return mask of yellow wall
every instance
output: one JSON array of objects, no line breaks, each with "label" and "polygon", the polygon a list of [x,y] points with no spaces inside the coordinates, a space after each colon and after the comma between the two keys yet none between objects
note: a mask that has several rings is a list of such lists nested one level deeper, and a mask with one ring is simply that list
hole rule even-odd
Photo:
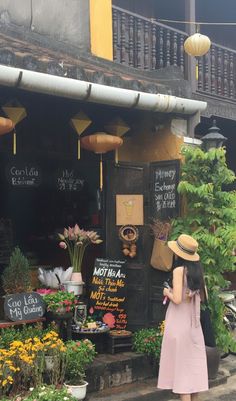
[{"label": "yellow wall", "polygon": [[109,60],[113,60],[113,44],[112,21],[112,0],[90,0],[90,27],[91,53],[99,57]]},{"label": "yellow wall", "polygon": [[119,150],[119,161],[140,162],[149,162],[166,160],[177,159],[181,159],[180,149],[183,144],[183,136],[178,136],[172,133],[170,129],[170,123],[166,123],[162,129],[158,130],[158,132],[153,132],[152,129],[153,125],[148,118],[139,123],[136,128],[132,128],[132,136],[124,140],[124,143]]}]

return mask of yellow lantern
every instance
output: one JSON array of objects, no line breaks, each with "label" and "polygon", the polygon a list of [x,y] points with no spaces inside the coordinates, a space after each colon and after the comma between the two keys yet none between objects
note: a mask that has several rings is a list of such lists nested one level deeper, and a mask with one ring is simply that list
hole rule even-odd
[{"label": "yellow lantern", "polygon": [[92,122],[89,118],[84,112],[80,111],[70,120],[73,127],[77,133],[79,137],[78,138],[77,153],[78,161],[80,158],[80,136],[85,130]]},{"label": "yellow lantern", "polygon": [[81,147],[87,150],[92,151],[97,154],[100,154],[100,189],[102,192],[103,186],[103,173],[102,154],[106,153],[106,152],[114,150],[121,146],[123,142],[122,138],[104,133],[102,132],[98,132],[98,133],[81,138]]},{"label": "yellow lantern", "polygon": [[[117,117],[111,121],[108,123],[107,123],[105,127],[107,131],[111,134],[121,137],[130,130],[130,128],[123,119],[119,118],[121,117]],[[117,165],[118,161],[118,149],[116,149],[115,152],[115,162]]]},{"label": "yellow lantern", "polygon": [[211,42],[208,36],[200,34],[201,33],[196,33],[188,37],[184,43],[184,48],[185,52],[191,56],[199,57],[204,55],[209,51],[211,44]]},{"label": "yellow lantern", "polygon": [[0,135],[3,135],[10,132],[14,129],[14,125],[12,121],[13,120],[7,119],[9,118],[0,117]]}]

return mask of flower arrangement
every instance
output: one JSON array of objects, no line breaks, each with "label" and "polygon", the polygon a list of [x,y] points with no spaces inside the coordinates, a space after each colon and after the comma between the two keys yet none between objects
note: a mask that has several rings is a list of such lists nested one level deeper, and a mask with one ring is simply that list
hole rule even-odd
[{"label": "flower arrangement", "polygon": [[164,322],[162,322],[159,326],[158,328],[148,328],[142,329],[134,333],[133,342],[133,349],[137,352],[143,353],[146,354],[151,357],[155,360],[158,361],[160,357],[161,345],[164,332]]},{"label": "flower arrangement", "polygon": [[[48,379],[50,383],[56,385],[63,382],[65,370],[65,362],[66,348],[63,342],[54,330],[41,330],[41,334],[33,328],[23,328],[23,334],[21,337],[21,331],[18,331],[19,339],[13,337],[12,331],[2,339],[0,345],[0,395],[19,393],[19,391],[27,391],[29,388],[29,384],[36,386],[43,384],[44,374],[46,367],[46,357],[50,355],[54,357],[54,368],[51,373],[47,375]],[[11,341],[7,344],[7,338]],[[27,332],[29,335],[27,338]]]},{"label": "flower arrangement", "polygon": [[47,306],[47,311],[57,313],[73,312],[75,307],[78,302],[76,297],[74,293],[60,290],[61,291],[53,292],[55,293],[50,293],[44,296],[44,300]]},{"label": "flower arrangement", "polygon": [[[77,399],[70,394],[68,393],[67,389],[63,387],[59,389],[54,386],[48,385],[47,386],[43,385],[36,388],[31,388],[29,394],[25,396],[17,396],[11,401],[77,401]],[[9,399],[5,399],[1,401],[9,401]]]},{"label": "flower arrangement", "polygon": [[64,228],[63,234],[58,234],[60,240],[59,246],[63,249],[67,249],[69,254],[71,266],[73,266],[73,272],[81,272],[82,262],[85,250],[89,245],[94,244],[98,244],[103,243],[96,231],[86,231],[78,226],[76,223],[75,226],[71,228],[72,227]]},{"label": "flower arrangement", "polygon": [[90,340],[87,339],[79,341],[75,341],[71,340],[66,343],[66,359],[65,378],[66,384],[74,385],[81,384],[85,376],[85,370],[88,365],[94,360],[96,353],[94,344]]}]

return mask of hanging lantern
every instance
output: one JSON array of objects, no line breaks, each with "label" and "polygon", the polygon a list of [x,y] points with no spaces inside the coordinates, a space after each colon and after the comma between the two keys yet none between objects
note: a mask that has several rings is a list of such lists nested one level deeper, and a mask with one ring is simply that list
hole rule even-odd
[{"label": "hanging lantern", "polygon": [[27,114],[25,108],[21,106],[18,102],[14,102],[13,104],[11,103],[7,104],[4,106],[2,108],[5,114],[10,118],[13,123],[14,127],[12,128],[14,129],[13,134],[13,153],[15,156],[16,152],[16,136],[15,125],[25,118]]},{"label": "hanging lantern", "polygon": [[208,36],[200,34],[201,33],[196,33],[188,37],[184,43],[184,48],[185,52],[191,56],[195,56],[196,57],[205,55],[209,50],[211,45],[211,42]]},{"label": "hanging lantern", "polygon": [[106,152],[114,150],[121,146],[123,142],[122,138],[104,133],[102,132],[98,132],[98,133],[81,138],[81,146],[85,149],[91,151],[92,151],[97,154],[100,154],[100,189],[102,192],[103,186],[103,173],[102,154],[106,153]]},{"label": "hanging lantern", "polygon": [[73,127],[77,133],[79,137],[78,140],[77,155],[79,161],[80,158],[80,136],[85,130],[92,122],[84,112],[80,111],[70,120]]},{"label": "hanging lantern", "polygon": [[10,132],[14,129],[14,125],[12,121],[13,120],[7,119],[9,118],[0,117],[0,135],[3,135]]},{"label": "hanging lantern", "polygon": [[[116,118],[107,124],[106,125],[105,127],[108,132],[114,135],[121,137],[127,132],[130,130],[130,127],[126,124],[124,120],[119,117],[116,117]],[[118,149],[116,149],[115,152],[115,162],[117,165],[118,161]]]}]

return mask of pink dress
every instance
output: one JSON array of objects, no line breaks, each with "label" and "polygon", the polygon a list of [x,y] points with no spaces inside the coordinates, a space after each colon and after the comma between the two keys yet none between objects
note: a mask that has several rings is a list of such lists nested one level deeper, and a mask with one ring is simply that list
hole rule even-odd
[{"label": "pink dress", "polygon": [[165,322],[165,328],[162,345],[160,361],[159,374],[157,387],[161,389],[171,389],[174,393],[181,394],[190,394],[208,390],[208,377],[206,355],[204,340],[200,322],[200,294],[196,293],[190,298],[186,295],[187,289],[187,283],[186,276],[184,273],[184,281],[182,302],[177,305],[170,301],[167,311]]}]

